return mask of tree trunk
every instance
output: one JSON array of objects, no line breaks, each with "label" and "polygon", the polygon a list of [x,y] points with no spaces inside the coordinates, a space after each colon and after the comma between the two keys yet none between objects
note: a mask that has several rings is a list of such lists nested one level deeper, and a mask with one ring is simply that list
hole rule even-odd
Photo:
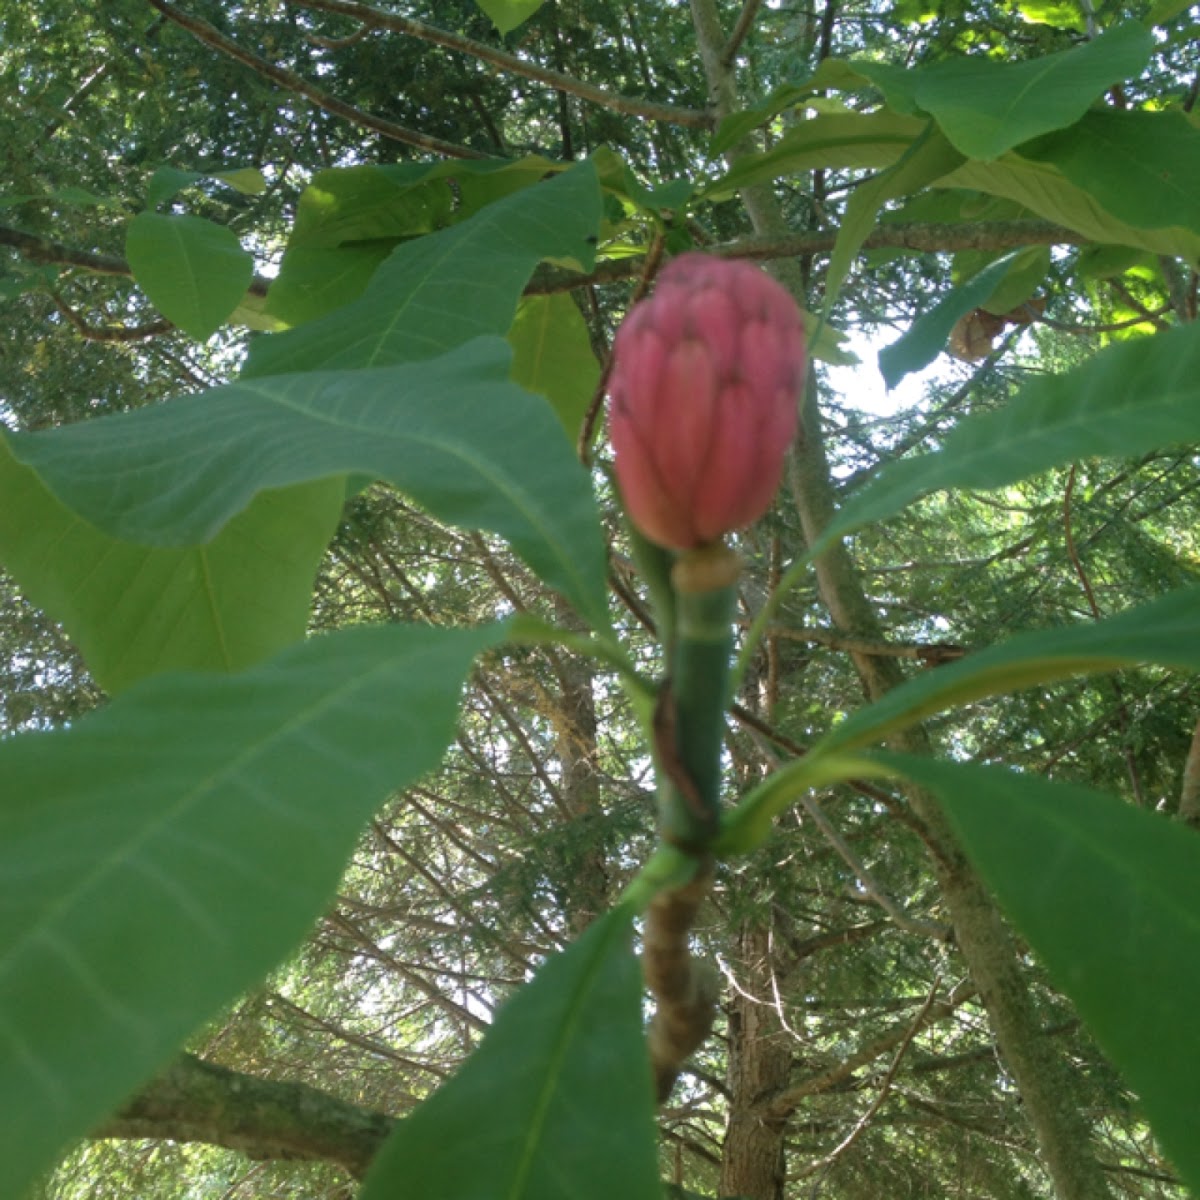
[{"label": "tree trunk", "polygon": [[[1110,1200],[1111,1192],[1091,1148],[1091,1131],[1083,1115],[1074,1078],[1051,1044],[1038,1036],[1039,1024],[1015,946],[992,901],[961,852],[940,809],[933,798],[913,788],[908,797],[913,810],[926,826],[938,881],[950,911],[956,939],[981,994],[1002,1056],[1019,1088],[1046,1167],[1062,1200]],[[806,539],[812,545],[833,514],[833,491],[814,388],[810,386],[805,400],[802,427],[793,460],[792,489]],[[840,633],[878,641],[883,632],[858,579],[845,546],[839,542],[815,563],[819,593]],[[691,0],[692,15],[711,99],[719,117],[728,115],[737,100],[730,63],[722,62],[725,40],[714,0]],[[780,207],[769,185],[742,189],[741,196],[756,234],[774,236],[788,232]],[[869,699],[876,700],[903,680],[896,660],[855,651],[852,657]],[[802,275],[794,261],[778,263],[774,273],[801,301],[804,296]],[[903,736],[903,748],[929,754],[928,740],[920,729]],[[728,156],[734,162],[746,148],[738,146]]]},{"label": "tree trunk", "polygon": [[728,1010],[728,1059],[729,1115],[723,1147],[719,1195],[756,1200],[783,1200],[785,1173],[784,1142],[785,1118],[764,1117],[755,1111],[757,1099],[786,1085],[791,1070],[791,1036],[784,1028],[771,998],[770,938],[766,926],[747,923],[739,932],[740,969]]}]

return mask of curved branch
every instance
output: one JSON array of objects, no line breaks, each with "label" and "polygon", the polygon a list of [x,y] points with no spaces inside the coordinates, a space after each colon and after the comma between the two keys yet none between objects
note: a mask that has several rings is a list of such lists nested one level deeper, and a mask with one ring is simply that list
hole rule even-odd
[{"label": "curved branch", "polygon": [[396,1124],[396,1119],[376,1111],[363,1109],[305,1084],[265,1080],[217,1066],[185,1053],[91,1134],[97,1138],[149,1138],[205,1143],[239,1151],[254,1159],[324,1160],[340,1166],[359,1179]]},{"label": "curved branch", "polygon": [[147,0],[151,5],[165,17],[189,32],[200,41],[248,67],[289,91],[299,94],[321,109],[396,141],[436,154],[458,159],[484,159],[490,157],[482,152],[427,135],[365,112],[325,92],[294,72],[270,63],[227,37],[206,21],[181,11],[165,0]]},{"label": "curved branch", "polygon": [[400,33],[464,54],[605,108],[628,115],[705,130],[712,128],[714,123],[710,114],[703,111],[621,95],[587,83],[565,73],[547,68],[475,40],[351,0],[289,0],[294,6],[343,15],[361,21],[364,25]]}]

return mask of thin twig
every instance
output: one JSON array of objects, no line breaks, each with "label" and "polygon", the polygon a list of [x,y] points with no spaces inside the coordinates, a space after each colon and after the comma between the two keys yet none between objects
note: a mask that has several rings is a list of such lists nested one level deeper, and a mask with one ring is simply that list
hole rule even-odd
[{"label": "thin twig", "polygon": [[923,1005],[897,1049],[892,1061],[875,1098],[844,1139],[831,1151],[821,1159],[809,1165],[799,1175],[809,1176],[826,1170],[853,1146],[865,1130],[886,1099],[902,1060],[912,1041],[922,1027],[935,999],[941,983],[941,976],[938,974]]},{"label": "thin twig", "polygon": [[457,159],[485,159],[491,156],[468,147],[438,139],[365,112],[325,92],[294,72],[271,63],[248,50],[202,19],[186,13],[164,0],[147,0],[156,10],[201,41],[289,91],[299,94],[321,109],[393,140],[435,154]]},{"label": "thin twig", "polygon": [[617,94],[587,83],[565,73],[547,68],[481,42],[352,0],[288,0],[297,7],[333,13],[353,18],[370,26],[404,34],[464,54],[605,108],[625,114],[700,129],[712,129],[713,119],[707,112]]},{"label": "thin twig", "polygon": [[66,303],[57,291],[50,289],[49,294],[57,310],[72,327],[86,340],[108,343],[124,343],[147,340],[170,331],[174,326],[168,321],[161,319],[136,326],[110,326],[98,327],[89,325],[83,317]]},{"label": "thin twig", "polygon": [[[862,250],[895,249],[926,253],[1013,249],[1031,245],[1087,245],[1093,239],[1045,220],[1015,220],[971,223],[925,222],[888,222],[877,227],[864,241]],[[764,261],[831,252],[837,240],[836,228],[777,236],[754,235],[704,248],[714,256]],[[544,269],[537,273],[527,291],[531,294],[549,294],[589,284],[613,283],[640,276],[644,260],[634,257],[603,261],[587,276],[560,268]]]},{"label": "thin twig", "polygon": [[[1097,601],[1088,575],[1079,556],[1073,534],[1072,501],[1077,475],[1077,466],[1073,464],[1070,469],[1063,499],[1063,522],[1066,547],[1073,569],[1081,584],[1093,619],[1098,621],[1102,619],[1102,613]],[[1117,713],[1123,746],[1123,756],[1134,797],[1140,807],[1146,807],[1147,803],[1130,740],[1131,723],[1124,690],[1118,677],[1112,676],[1108,682],[1118,701]]]},{"label": "thin twig", "polygon": [[829,843],[855,874],[867,895],[882,908],[896,925],[905,931],[944,942],[948,940],[952,932],[950,927],[909,917],[902,909],[881,887],[865,865],[861,862],[835,828],[817,801],[811,795],[803,795],[799,802]]}]

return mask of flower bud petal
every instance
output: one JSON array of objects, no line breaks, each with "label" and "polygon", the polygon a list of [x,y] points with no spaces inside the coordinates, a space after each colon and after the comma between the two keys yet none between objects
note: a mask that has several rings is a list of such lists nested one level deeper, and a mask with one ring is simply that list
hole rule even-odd
[{"label": "flower bud petal", "polygon": [[784,458],[796,428],[798,402],[806,365],[803,328],[797,307],[787,292],[758,268],[747,263],[690,253],[673,260],[661,273],[653,296],[633,307],[616,335],[609,385],[613,402],[611,427],[617,477],[630,518],[649,539],[674,549],[687,549],[719,540],[726,533],[754,522],[769,508],[781,476]]}]

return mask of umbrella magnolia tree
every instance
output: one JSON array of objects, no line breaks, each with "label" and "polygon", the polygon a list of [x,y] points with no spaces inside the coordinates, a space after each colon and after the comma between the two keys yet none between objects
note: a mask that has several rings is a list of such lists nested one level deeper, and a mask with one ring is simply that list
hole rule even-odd
[{"label": "umbrella magnolia tree", "polygon": [[[1194,512],[1200,432],[1200,157],[1193,22],[1185,4],[933,6],[487,2],[431,6],[304,0],[237,5],[124,0],[97,14],[8,2],[0,66],[8,95],[3,291],[13,337],[0,356],[0,551],[5,589],[6,729],[0,748],[0,1191],[5,1195],[301,1195],[464,1198],[727,1196],[1172,1196],[1199,1187],[1200,753],[1194,746],[1200,639]],[[923,399],[873,423],[830,385],[857,346],[893,386],[934,363]]]}]

